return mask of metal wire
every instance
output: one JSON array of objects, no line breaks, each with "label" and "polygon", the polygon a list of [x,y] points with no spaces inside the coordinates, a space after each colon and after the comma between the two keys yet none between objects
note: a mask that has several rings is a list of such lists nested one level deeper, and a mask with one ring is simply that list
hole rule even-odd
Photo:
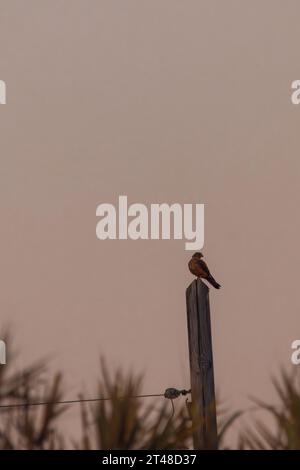
[{"label": "metal wire", "polygon": [[[25,408],[35,406],[59,405],[64,405],[86,402],[92,402],[109,401],[113,399],[112,397],[96,397],[98,398],[76,399],[72,400],[50,401],[40,402],[18,403],[4,405],[0,405],[0,409],[5,409],[25,407]],[[166,389],[165,393],[153,394],[146,394],[130,396],[118,397],[119,400],[128,399],[148,398],[153,397],[164,397],[170,399],[174,408],[173,399],[175,397],[169,397],[167,391],[170,389]],[[185,395],[191,391],[183,390],[172,389],[177,392],[178,392],[177,396],[181,395]]]}]

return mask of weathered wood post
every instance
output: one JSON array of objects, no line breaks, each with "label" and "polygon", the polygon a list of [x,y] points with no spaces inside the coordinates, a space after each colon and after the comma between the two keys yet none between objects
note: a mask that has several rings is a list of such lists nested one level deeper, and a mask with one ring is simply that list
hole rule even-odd
[{"label": "weathered wood post", "polygon": [[199,278],[190,284],[186,291],[187,312],[188,334],[190,366],[191,380],[191,387],[193,418],[196,428],[194,434],[194,449],[217,449],[217,433],[216,410],[214,380],[213,358],[209,298],[209,288]]}]

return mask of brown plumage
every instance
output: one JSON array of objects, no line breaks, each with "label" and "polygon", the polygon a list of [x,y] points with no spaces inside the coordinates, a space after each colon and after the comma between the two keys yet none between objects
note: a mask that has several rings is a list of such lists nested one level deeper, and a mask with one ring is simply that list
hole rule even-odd
[{"label": "brown plumage", "polygon": [[206,263],[200,258],[203,258],[203,254],[198,252],[192,256],[192,257],[188,264],[189,269],[192,274],[199,278],[202,278],[208,281],[211,285],[217,289],[219,289],[222,285],[218,284],[211,274]]}]

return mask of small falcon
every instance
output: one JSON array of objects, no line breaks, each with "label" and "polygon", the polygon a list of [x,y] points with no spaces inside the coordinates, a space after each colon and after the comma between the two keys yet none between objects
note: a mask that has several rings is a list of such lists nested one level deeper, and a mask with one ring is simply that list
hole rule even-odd
[{"label": "small falcon", "polygon": [[218,284],[211,274],[206,263],[200,258],[203,258],[203,254],[199,252],[195,252],[188,264],[189,269],[192,274],[199,278],[202,278],[208,281],[211,285],[217,289],[219,289],[222,285]]}]

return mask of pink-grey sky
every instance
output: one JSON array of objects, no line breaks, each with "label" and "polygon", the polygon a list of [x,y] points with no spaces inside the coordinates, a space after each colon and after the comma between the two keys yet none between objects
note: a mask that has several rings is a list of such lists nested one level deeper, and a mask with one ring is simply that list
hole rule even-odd
[{"label": "pink-grey sky", "polygon": [[0,181],[1,245],[0,296],[1,324],[12,323],[20,352],[19,367],[46,354],[54,355],[52,366],[62,369],[72,397],[84,383],[92,393],[101,352],[110,364],[145,372],[145,391],[157,393],[169,386],[188,387],[189,378],[185,302],[185,289],[192,279],[186,267],[189,256],[182,241],[98,241],[95,235],[97,203],[116,203],[119,194],[128,194],[129,202],[154,203],[158,202],[205,203],[205,245],[202,252],[223,289],[211,292],[212,321],[216,384],[218,392],[230,409],[250,406],[249,394],[274,400],[270,377],[282,365],[290,367],[291,342],[300,337],[298,289],[299,269],[299,136],[300,108],[291,104],[291,81],[300,78],[299,27],[300,3],[296,0],[226,0],[163,0],[88,0],[0,0],[0,76],[7,84],[7,105],[0,107],[1,164]]}]

